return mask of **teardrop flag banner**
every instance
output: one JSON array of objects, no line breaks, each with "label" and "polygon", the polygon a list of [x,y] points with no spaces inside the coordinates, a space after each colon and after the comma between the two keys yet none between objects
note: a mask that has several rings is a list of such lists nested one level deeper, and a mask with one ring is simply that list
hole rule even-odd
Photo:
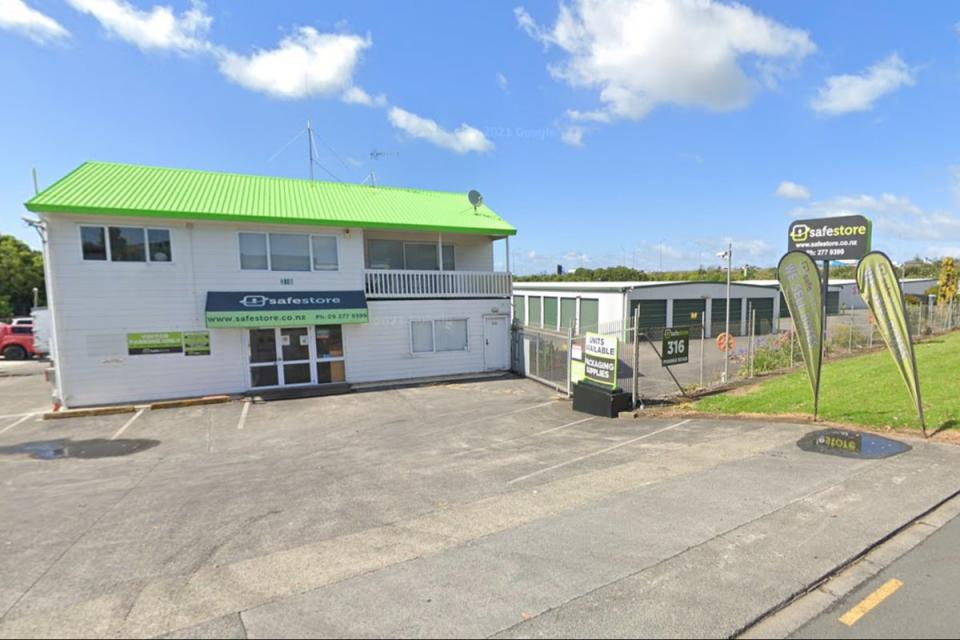
[{"label": "teardrop flag banner", "polygon": [[860,293],[873,315],[880,333],[892,356],[916,406],[924,437],[926,433],[916,361],[901,287],[894,265],[884,253],[875,251],[868,253],[857,265],[857,282]]},{"label": "teardrop flag banner", "polygon": [[781,291],[790,313],[810,381],[814,397],[814,419],[817,415],[819,406],[819,392],[823,350],[823,306],[820,273],[814,260],[804,251],[789,251],[780,261],[778,268],[778,275]]}]

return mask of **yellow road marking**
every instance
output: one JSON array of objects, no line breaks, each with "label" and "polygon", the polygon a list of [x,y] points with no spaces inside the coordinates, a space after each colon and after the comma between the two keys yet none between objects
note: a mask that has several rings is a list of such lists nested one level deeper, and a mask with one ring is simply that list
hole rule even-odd
[{"label": "yellow road marking", "polygon": [[839,621],[848,626],[852,626],[862,617],[898,590],[904,584],[897,579],[891,579],[876,590],[838,619]]}]

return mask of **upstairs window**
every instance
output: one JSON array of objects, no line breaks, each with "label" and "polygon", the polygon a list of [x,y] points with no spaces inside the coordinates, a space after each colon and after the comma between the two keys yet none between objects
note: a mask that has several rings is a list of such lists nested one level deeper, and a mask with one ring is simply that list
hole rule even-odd
[{"label": "upstairs window", "polygon": [[83,260],[88,261],[138,262],[172,262],[172,247],[170,230],[138,227],[126,227],[80,226],[82,252]]},{"label": "upstairs window", "polygon": [[[418,242],[405,242],[398,240],[371,239],[367,241],[366,266],[370,269],[417,270],[439,270],[436,243]],[[443,271],[451,271],[455,270],[455,249],[453,244],[443,244],[442,249]]]},{"label": "upstairs window", "polygon": [[263,233],[241,232],[239,236],[240,259],[241,269],[247,270],[296,271],[334,271],[339,269],[337,237],[333,236],[283,233]]}]

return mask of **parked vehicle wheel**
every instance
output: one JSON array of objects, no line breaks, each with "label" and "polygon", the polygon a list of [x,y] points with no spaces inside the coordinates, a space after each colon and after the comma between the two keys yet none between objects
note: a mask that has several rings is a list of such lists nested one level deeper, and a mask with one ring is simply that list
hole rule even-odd
[{"label": "parked vehicle wheel", "polygon": [[22,347],[18,345],[9,345],[3,349],[2,355],[8,360],[25,360],[28,356],[28,352]]}]

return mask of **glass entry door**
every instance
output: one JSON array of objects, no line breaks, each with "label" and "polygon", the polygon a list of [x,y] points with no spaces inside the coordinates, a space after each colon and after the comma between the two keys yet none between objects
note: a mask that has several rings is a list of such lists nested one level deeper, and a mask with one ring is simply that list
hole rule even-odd
[{"label": "glass entry door", "polygon": [[339,324],[311,327],[249,329],[249,353],[250,383],[252,387],[276,387],[343,382],[345,378],[342,330]]}]

